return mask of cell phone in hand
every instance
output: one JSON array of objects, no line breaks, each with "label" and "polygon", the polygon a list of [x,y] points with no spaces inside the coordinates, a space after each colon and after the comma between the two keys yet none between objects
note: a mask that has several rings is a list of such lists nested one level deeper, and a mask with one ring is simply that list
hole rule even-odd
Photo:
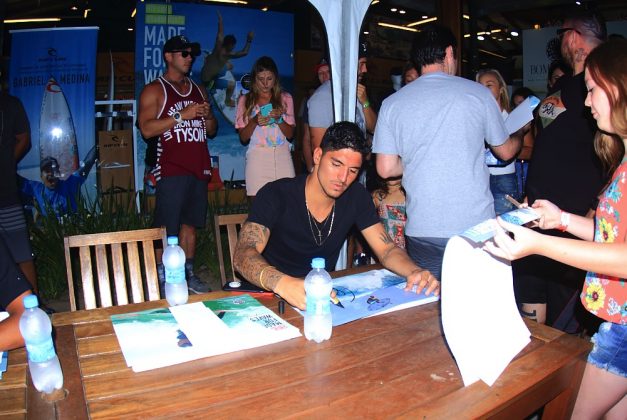
[{"label": "cell phone in hand", "polygon": [[260,114],[265,117],[268,117],[273,108],[272,102],[267,104],[263,105],[260,108]]}]

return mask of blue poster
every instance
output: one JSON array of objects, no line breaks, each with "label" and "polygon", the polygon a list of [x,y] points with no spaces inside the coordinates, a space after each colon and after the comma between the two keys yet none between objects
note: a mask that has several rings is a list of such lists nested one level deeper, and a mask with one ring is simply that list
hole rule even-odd
[{"label": "blue poster", "polygon": [[[77,28],[52,28],[10,31],[12,43],[9,76],[9,91],[22,101],[30,122],[32,147],[28,154],[23,158],[18,167],[19,174],[32,182],[31,191],[41,186],[43,166],[53,169],[60,182],[64,182],[79,170],[82,161],[92,150],[95,144],[95,75],[98,28],[92,27]],[[95,186],[95,170],[87,178],[87,185]],[[73,188],[79,188],[86,178],[82,178],[79,182],[72,182]]]},{"label": "blue poster", "polygon": [[[168,39],[177,35],[184,35],[192,42],[198,42],[201,47],[201,54],[193,64],[190,76],[195,82],[206,89],[214,114],[218,119],[218,135],[207,143],[212,156],[219,156],[221,179],[226,180],[244,180],[244,171],[246,147],[241,144],[234,126],[235,108],[239,95],[247,92],[247,76],[250,72],[253,64],[260,57],[266,55],[272,57],[278,67],[282,88],[293,94],[293,16],[289,14],[231,7],[225,7],[202,4],[137,2],[136,27],[136,48],[135,63],[136,99],[140,96],[143,87],[166,71],[161,48]],[[210,60],[218,32],[218,23],[221,16],[223,26],[223,35],[235,42],[233,51],[242,51],[239,57],[230,59],[226,64],[210,71],[209,82],[202,84],[201,73],[206,60]],[[143,141],[138,141],[138,164],[143,165],[146,145]],[[246,49],[247,39],[251,39],[250,46]],[[206,71],[212,66],[207,65]],[[139,173],[145,170],[141,167]]]}]

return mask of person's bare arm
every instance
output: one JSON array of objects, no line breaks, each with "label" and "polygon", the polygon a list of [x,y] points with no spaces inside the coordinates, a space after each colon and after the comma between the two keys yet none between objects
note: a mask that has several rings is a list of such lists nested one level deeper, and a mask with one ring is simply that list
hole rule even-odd
[{"label": "person's bare arm", "polygon": [[[370,103],[367,94],[366,87],[362,84],[357,84],[357,98],[359,102],[363,109],[366,127],[366,130],[370,133],[374,133],[375,128],[377,120],[377,115]],[[363,108],[367,103],[368,105],[367,107]]]},{"label": "person's bare arm", "polygon": [[206,132],[207,137],[212,138],[217,134],[218,125],[217,120],[214,115],[212,109],[211,105],[207,97],[206,93],[204,89],[199,89],[203,98],[205,102],[206,108],[204,108],[205,115],[204,117]]},{"label": "person's bare arm", "polygon": [[305,309],[305,292],[303,279],[288,276],[269,264],[261,255],[267,244],[271,232],[266,226],[251,222],[245,222],[241,229],[235,251],[233,262],[235,268],[248,281],[267,290],[271,290],[278,294],[290,304],[301,309]]},{"label": "person's bare arm", "polygon": [[519,159],[527,160],[531,159],[533,149],[534,141],[534,130],[532,129],[526,133],[523,139],[523,144],[520,152],[517,157]]},{"label": "person's bare arm", "polygon": [[237,52],[233,52],[229,54],[228,55],[229,58],[238,58],[243,57],[247,55],[250,49],[251,44],[254,37],[254,33],[255,32],[251,31],[247,34],[247,39],[245,45],[243,49]]},{"label": "person's bare arm", "polygon": [[527,127],[526,131],[524,128],[515,133],[511,134],[506,141],[502,144],[498,146],[490,146],[491,151],[501,160],[508,161],[516,157],[519,153],[522,147],[524,134],[529,131]]},{"label": "person's bare arm", "polygon": [[303,122],[302,127],[302,149],[303,157],[308,174],[312,171],[313,165],[313,152],[310,134],[309,124]]},{"label": "person's bare arm", "polygon": [[14,152],[15,161],[18,162],[24,157],[31,147],[31,143],[30,132],[23,133],[17,134],[15,136],[16,141],[15,145]]},{"label": "person's bare arm", "polygon": [[325,133],[326,133],[327,128],[309,126],[309,129],[311,146],[312,154],[318,146],[319,148],[320,146],[323,138]]},{"label": "person's bare arm", "polygon": [[417,294],[423,291],[428,295],[432,293],[439,296],[439,281],[428,271],[417,266],[404,250],[396,246],[386,231],[381,223],[377,223],[361,231],[361,232],[379,261],[384,267],[399,275],[407,278],[407,285],[406,290],[412,290],[415,285]]},{"label": "person's bare arm", "polygon": [[8,318],[0,322],[0,351],[10,350],[24,346],[24,341],[19,329],[19,320],[24,310],[23,301],[24,297],[31,294],[31,291],[26,291],[13,300],[6,309],[9,314]]},{"label": "person's bare arm", "polygon": [[402,176],[403,172],[402,160],[399,155],[377,154],[376,157],[376,168],[378,173],[381,178],[385,179],[393,177],[397,177]]}]

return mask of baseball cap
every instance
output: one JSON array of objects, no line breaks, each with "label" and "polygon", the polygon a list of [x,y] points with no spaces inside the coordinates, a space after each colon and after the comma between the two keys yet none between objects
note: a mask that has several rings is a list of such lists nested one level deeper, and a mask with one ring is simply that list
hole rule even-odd
[{"label": "baseball cap", "polygon": [[40,169],[42,172],[45,171],[50,172],[57,176],[59,176],[59,166],[58,161],[54,158],[50,156],[48,156],[41,160],[40,165]]},{"label": "baseball cap", "polygon": [[165,44],[163,48],[163,52],[172,52],[183,51],[190,47],[193,56],[200,56],[200,47],[199,43],[195,42],[190,42],[186,37],[182,35],[178,35],[169,39]]},{"label": "baseball cap", "polygon": [[314,67],[314,73],[317,74],[320,69],[325,66],[329,67],[329,65],[328,61],[324,58],[322,58],[318,64]]}]

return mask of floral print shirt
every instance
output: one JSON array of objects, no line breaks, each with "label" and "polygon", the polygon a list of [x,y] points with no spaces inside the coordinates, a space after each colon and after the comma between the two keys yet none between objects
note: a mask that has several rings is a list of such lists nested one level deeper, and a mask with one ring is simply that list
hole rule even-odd
[{"label": "floral print shirt", "polygon": [[[594,241],[603,243],[626,242],[627,238],[627,182],[627,158],[624,158],[621,164],[616,171],[610,184],[603,194],[596,209]],[[627,285],[624,278],[618,278],[588,271],[581,296],[581,301],[586,309],[604,320],[623,325],[627,324]]]},{"label": "floral print shirt", "polygon": [[[283,145],[288,146],[288,141],[277,123],[273,123],[265,126],[257,126],[252,133],[249,146],[252,147],[278,147]],[[287,124],[295,125],[294,110],[292,96],[286,92],[281,93],[284,112],[282,117]],[[248,116],[244,115],[246,107],[245,108],[246,95],[241,95],[238,101],[236,117],[235,128],[238,129],[245,127],[248,122]],[[260,109],[259,105],[255,105],[252,110],[250,117],[253,117],[258,114]]]}]

